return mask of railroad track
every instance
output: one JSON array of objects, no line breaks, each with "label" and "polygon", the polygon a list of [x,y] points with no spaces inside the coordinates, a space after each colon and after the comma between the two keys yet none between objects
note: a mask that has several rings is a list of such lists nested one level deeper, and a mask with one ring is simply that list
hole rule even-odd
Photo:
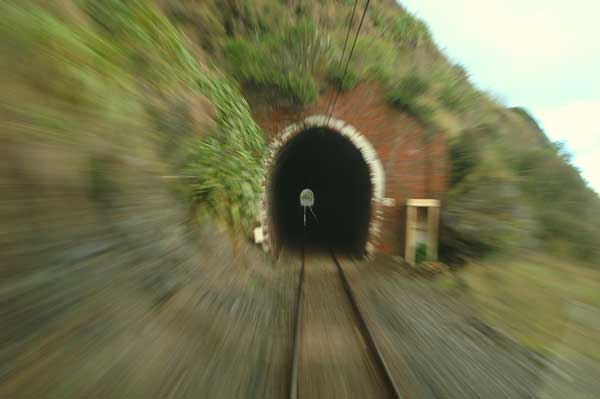
[{"label": "railroad track", "polygon": [[401,398],[398,388],[392,379],[387,366],[375,342],[346,277],[342,266],[332,251],[330,255],[303,253],[297,296],[294,341],[289,395],[289,399],[306,398]]}]

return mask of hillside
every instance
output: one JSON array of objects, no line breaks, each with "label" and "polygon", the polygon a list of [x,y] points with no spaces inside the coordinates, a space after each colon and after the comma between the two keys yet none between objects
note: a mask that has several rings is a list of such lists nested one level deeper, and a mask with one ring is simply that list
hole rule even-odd
[{"label": "hillside", "polygon": [[[297,107],[312,103],[320,93],[339,86],[342,90],[352,90],[359,82],[373,82],[381,87],[391,104],[420,120],[432,134],[444,131],[451,139],[452,174],[443,219],[442,251],[447,260],[458,260],[464,257],[519,247],[544,249],[589,261],[599,254],[600,230],[600,199],[585,183],[559,143],[552,143],[524,108],[507,108],[485,93],[480,92],[470,83],[468,73],[461,65],[451,63],[436,46],[426,25],[391,0],[371,1],[348,72],[341,83],[344,65],[339,61],[354,1],[263,1],[163,2],[162,8],[171,21],[192,42],[198,59],[208,60],[237,81],[253,109],[284,102]],[[355,30],[362,10],[359,6],[354,21]]]},{"label": "hillside", "polygon": [[[399,370],[407,358],[412,363],[408,379],[428,397],[533,397],[546,378],[559,397],[575,398],[555,375],[577,364],[570,387],[576,391],[597,392],[596,362],[600,357],[597,322],[599,272],[594,263],[600,253],[600,198],[584,182],[561,144],[551,142],[525,108],[508,108],[472,85],[465,67],[453,64],[436,46],[426,26],[391,0],[371,0],[347,75],[340,62],[353,0],[8,0],[0,3],[0,156],[0,397],[21,398],[282,397],[285,392],[299,264],[292,253],[274,260],[248,240],[257,221],[262,167],[269,139],[255,119],[256,111],[276,105],[302,110],[339,87],[349,96],[361,85],[381,91],[382,98],[400,114],[416,119],[430,135],[447,135],[451,162],[450,189],[442,200],[441,255],[453,271],[429,280],[409,274],[394,259],[354,265],[351,275]],[[353,22],[355,30],[362,12],[360,3]]]},{"label": "hillside", "polygon": [[[4,42],[4,85],[15,94],[5,106],[8,117],[21,122],[10,124],[8,131],[27,136],[46,127],[50,121],[39,116],[46,114],[66,123],[51,127],[53,133],[40,139],[72,143],[78,127],[97,119],[117,130],[125,123],[135,125],[127,136],[120,135],[111,145],[129,146],[128,141],[145,140],[141,131],[155,130],[163,141],[160,158],[171,174],[193,176],[177,186],[193,199],[194,208],[205,209],[235,229],[249,231],[255,220],[260,166],[266,143],[248,111],[275,103],[299,108],[311,103],[324,91],[338,87],[350,91],[361,82],[377,84],[397,110],[415,116],[433,134],[442,132],[450,137],[452,170],[442,221],[442,253],[448,261],[514,247],[542,248],[589,261],[598,255],[600,235],[600,200],[579,175],[559,143],[551,143],[524,108],[507,108],[473,87],[463,66],[450,63],[433,41],[426,25],[391,0],[371,0],[346,76],[340,58],[354,1],[316,1],[236,0],[129,2],[113,1],[106,3],[67,0],[55,3],[32,2],[19,6],[12,2],[5,3]],[[35,68],[15,69],[22,58],[31,55]],[[359,6],[353,22],[355,30],[362,10]],[[40,96],[52,96],[59,101],[44,102]],[[238,88],[248,101],[250,109],[238,93]],[[110,106],[103,100],[110,93]]]}]

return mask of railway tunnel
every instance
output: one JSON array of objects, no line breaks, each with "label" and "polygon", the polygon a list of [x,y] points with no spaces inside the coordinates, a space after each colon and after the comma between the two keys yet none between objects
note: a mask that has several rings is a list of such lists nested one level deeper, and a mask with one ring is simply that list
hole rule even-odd
[{"label": "railway tunnel", "polygon": [[[304,243],[308,249],[326,251],[330,248],[338,253],[354,256],[360,256],[364,254],[368,237],[371,214],[371,200],[373,193],[369,167],[361,152],[349,138],[327,127],[312,127],[299,132],[282,146],[272,164],[269,189],[269,213],[271,217],[271,230],[279,247],[301,248]],[[314,191],[315,201],[312,212],[307,209],[306,228],[304,224],[303,209],[300,205],[299,194],[305,187]]]},{"label": "railway tunnel", "polygon": [[299,195],[302,189],[309,188],[315,192],[315,213],[318,219],[318,224],[309,212],[306,241],[309,246],[324,249],[330,245],[339,255],[367,255],[370,259],[380,254],[400,256],[410,260],[416,252],[416,245],[425,241],[435,258],[436,250],[437,221],[433,220],[439,211],[426,211],[427,218],[418,218],[423,212],[417,209],[439,207],[439,201],[447,190],[448,158],[446,134],[425,127],[412,117],[393,107],[375,86],[364,84],[350,91],[341,93],[334,115],[325,115],[320,112],[329,106],[330,97],[324,94],[314,104],[301,109],[277,104],[253,109],[253,116],[269,139],[268,153],[263,162],[261,186],[256,224],[254,230],[254,241],[270,254],[277,256],[284,247],[300,247],[303,238],[302,211],[299,202]]}]

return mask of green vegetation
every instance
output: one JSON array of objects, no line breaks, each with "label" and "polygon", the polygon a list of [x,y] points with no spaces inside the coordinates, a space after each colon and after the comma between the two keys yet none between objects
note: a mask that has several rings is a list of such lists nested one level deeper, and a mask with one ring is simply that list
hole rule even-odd
[{"label": "green vegetation", "polygon": [[[268,92],[269,96],[246,96],[254,101],[274,101],[300,107],[313,103],[324,90],[336,87],[349,91],[360,83],[378,85],[391,104],[419,120],[431,131],[444,131],[451,140],[451,187],[444,200],[441,252],[449,260],[461,260],[517,247],[540,248],[589,261],[600,255],[600,200],[579,176],[563,146],[551,144],[529,113],[521,108],[507,109],[473,87],[464,68],[449,61],[435,45],[425,24],[388,0],[372,1],[347,74],[340,59],[353,2],[326,0],[318,2],[298,1],[292,6],[276,0],[168,2],[67,0],[50,5],[46,2],[7,2],[2,5],[2,69],[7,72],[0,78],[6,92],[15,93],[1,108],[12,122],[2,127],[13,136],[62,143],[87,149],[102,141],[101,151],[89,159],[107,159],[106,154],[154,159],[166,175],[181,175],[179,189],[188,196],[196,210],[210,213],[234,228],[248,230],[255,219],[265,139],[248,112],[248,105],[240,93]],[[95,174],[93,187],[107,186]]]},{"label": "green vegetation", "polygon": [[450,152],[452,167],[449,181],[450,189],[445,199],[446,203],[442,213],[441,250],[442,257],[449,261],[458,262],[470,257],[477,257],[502,250],[512,249],[516,247],[535,245],[530,238],[535,234],[535,223],[532,219],[531,210],[519,186],[519,178],[509,171],[505,161],[501,158],[497,144],[498,136],[493,126],[482,126],[464,132],[450,141]]},{"label": "green vegetation", "polygon": [[[94,266],[76,268],[85,273],[114,261],[130,281],[129,269],[145,265],[139,275],[159,281],[159,298],[168,298],[180,282],[167,267],[188,263],[196,270],[198,257],[180,252],[198,243],[188,239],[172,191],[178,194],[192,219],[205,221],[202,252],[219,251],[230,243],[215,238],[212,218],[238,233],[248,233],[255,224],[265,138],[253,119],[242,93],[267,92],[279,102],[300,107],[313,103],[324,90],[338,87],[348,91],[360,84],[376,85],[393,106],[448,136],[450,145],[450,189],[443,199],[440,253],[445,261],[468,266],[433,282],[464,297],[490,322],[542,354],[557,350],[567,338],[567,345],[600,360],[600,347],[584,316],[574,319],[569,306],[574,302],[600,307],[598,270],[590,266],[600,255],[600,200],[582,179],[563,143],[551,143],[525,108],[505,108],[472,86],[465,68],[450,62],[435,46],[426,26],[390,0],[373,0],[347,74],[339,60],[353,2],[331,0],[286,2],[275,0],[190,1],[97,0],[25,1],[10,0],[0,3],[0,84],[4,95],[0,104],[1,154],[9,167],[4,175],[8,206],[2,206],[5,245],[19,261],[7,261],[6,276],[27,276],[26,291],[38,293],[46,309],[57,309],[53,294],[64,292],[74,304],[71,287],[81,287],[80,299],[97,289],[97,275],[84,277],[64,268],[60,279],[48,277],[46,252],[52,245],[53,260],[66,266],[79,263],[63,245],[74,245],[85,234],[98,238],[92,250],[85,248]],[[139,259],[125,250],[112,250],[103,235],[113,235],[145,253]],[[560,256],[508,258],[524,249]],[[106,250],[118,254],[108,260],[92,258]],[[417,262],[426,259],[426,247],[418,247]],[[27,164],[45,159],[47,168]],[[263,96],[246,96],[260,102]],[[29,334],[31,323],[22,323]]]},{"label": "green vegetation", "polygon": [[240,83],[269,89],[274,88],[279,96],[287,98],[296,104],[306,104],[314,102],[318,95],[318,85],[314,76],[324,69],[329,60],[330,45],[323,33],[319,31],[313,23],[307,20],[302,20],[284,28],[280,32],[262,34],[250,39],[243,37],[228,40],[224,50],[228,68],[233,76],[237,78]]},{"label": "green vegetation", "polygon": [[[215,0],[202,4],[174,2],[164,7],[167,14],[171,16],[175,24],[186,30],[194,28],[193,36],[218,64],[234,76],[243,87],[270,91],[275,89],[279,97],[287,98],[294,104],[302,105],[314,102],[319,92],[324,88],[341,85],[343,90],[352,89],[359,81],[372,80],[380,82],[390,91],[396,90],[405,76],[411,74],[415,66],[421,69],[429,60],[411,58],[414,51],[436,52],[436,57],[441,56],[433,44],[429,30],[423,22],[416,19],[399,8],[391,7],[383,1],[372,1],[362,34],[359,38],[348,74],[342,79],[344,64],[339,62],[353,3],[330,0],[317,3],[301,2],[292,8],[273,0],[227,2],[223,5]],[[215,26],[201,37],[198,26]],[[414,106],[414,110],[421,111],[425,118],[429,116],[426,107]],[[355,16],[354,29],[358,24],[359,16]]]},{"label": "green vegetation", "polygon": [[[199,64],[188,49],[188,43],[158,9],[142,1],[113,1],[108,2],[82,1],[78,22],[56,16],[62,10],[58,7],[47,9],[35,6],[7,3],[2,6],[3,19],[1,27],[4,66],[9,73],[4,76],[3,86],[13,89],[12,102],[3,105],[5,111],[17,122],[8,126],[7,133],[48,141],[70,143],[75,151],[87,150],[94,143],[99,153],[93,159],[117,158],[127,156],[151,159],[159,153],[164,174],[193,173],[194,178],[185,180],[184,190],[192,196],[196,205],[209,211],[236,228],[248,229],[255,218],[260,169],[264,148],[264,137],[250,116],[247,104],[230,81],[218,72]],[[110,182],[102,177],[102,171],[90,174],[95,193],[105,192]],[[197,103],[203,104],[208,115],[194,117],[200,110],[190,108]],[[23,59],[29,60],[25,68],[18,64]],[[94,171],[99,162],[93,161]]]},{"label": "green vegetation", "polygon": [[351,68],[347,68],[344,75],[344,67],[339,65],[332,65],[329,70],[327,76],[329,80],[335,87],[339,87],[341,90],[346,91],[351,89],[355,87],[359,82],[359,77],[355,71]]},{"label": "green vegetation", "polygon": [[402,13],[391,21],[391,35],[394,41],[399,44],[411,48],[417,48],[432,45],[431,35],[428,28],[424,23],[408,13]]},{"label": "green vegetation", "polygon": [[416,248],[415,253],[415,263],[418,265],[424,261],[427,260],[427,245],[424,243],[419,243]]},{"label": "green vegetation", "polygon": [[216,109],[215,126],[203,140],[185,140],[188,154],[183,170],[188,174],[192,174],[197,177],[190,181],[190,187],[197,202],[234,226],[248,228],[255,217],[261,161],[264,149],[264,138],[251,117],[246,104],[232,84],[216,73],[201,67],[186,48],[184,40],[161,14],[139,2],[126,2],[114,1],[115,9],[93,2],[88,3],[89,15],[121,43],[125,43],[131,52],[128,59],[140,60],[141,76],[147,79],[156,79],[155,86],[160,90],[161,79],[166,84],[174,84],[179,81],[193,93],[206,96]]},{"label": "green vegetation", "polygon": [[[555,258],[532,254],[517,257],[495,257],[463,269],[454,275],[447,275],[434,283],[438,289],[460,297],[473,306],[483,318],[487,322],[538,352],[545,355],[569,356],[574,351],[585,354],[600,361],[600,342],[596,331],[597,313],[600,308],[600,272],[584,265],[571,262],[566,263]],[[586,311],[587,307],[591,307],[594,311]]]},{"label": "green vegetation", "polygon": [[431,107],[421,102],[419,98],[429,90],[429,83],[418,76],[414,74],[404,77],[397,86],[388,93],[388,100],[394,105],[404,110],[414,116],[424,124],[429,125],[432,123],[434,110]]},{"label": "green vegetation", "polygon": [[449,258],[466,257],[487,252],[526,247],[539,249],[589,262],[597,260],[600,238],[600,202],[596,193],[587,186],[571,162],[570,156],[561,143],[551,143],[537,127],[535,121],[521,109],[513,114],[507,110],[501,115],[507,119],[504,124],[496,122],[463,132],[451,141],[452,172],[450,178],[451,189],[448,194],[443,217],[445,222],[443,250]]}]

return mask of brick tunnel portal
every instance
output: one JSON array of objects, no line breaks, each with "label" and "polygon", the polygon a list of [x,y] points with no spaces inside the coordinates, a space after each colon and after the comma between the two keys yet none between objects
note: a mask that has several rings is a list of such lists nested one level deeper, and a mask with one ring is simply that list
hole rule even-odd
[{"label": "brick tunnel portal", "polygon": [[[301,248],[304,242],[309,249],[326,250],[331,248],[338,253],[355,256],[364,256],[371,217],[371,200],[373,192],[369,166],[363,157],[362,153],[348,137],[326,127],[312,127],[298,133],[282,146],[271,167],[270,186],[268,191],[271,228],[279,247]],[[300,205],[299,194],[306,187],[314,192],[315,202],[312,208],[317,220],[308,209],[306,229],[303,222],[303,209]]]}]

